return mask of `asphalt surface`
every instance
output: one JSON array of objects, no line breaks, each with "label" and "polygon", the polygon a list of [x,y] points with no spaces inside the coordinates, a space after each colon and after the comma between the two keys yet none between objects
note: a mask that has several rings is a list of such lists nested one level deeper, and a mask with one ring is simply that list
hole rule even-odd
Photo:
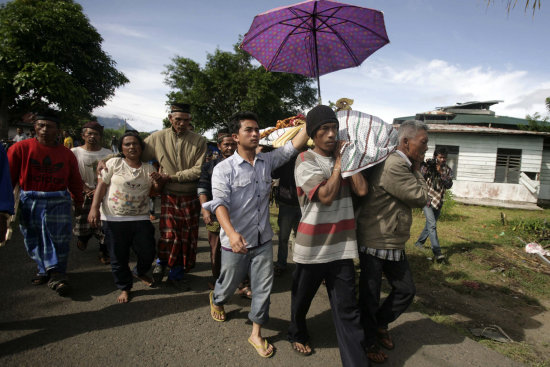
[{"label": "asphalt surface", "polygon": [[[73,240],[69,261],[69,279],[73,289],[69,297],[61,297],[44,285],[34,286],[29,283],[35,272],[35,266],[25,252],[20,231],[16,231],[11,242],[0,249],[0,366],[7,366],[241,366],[263,365],[268,366],[341,366],[326,290],[321,288],[314,300],[308,316],[308,324],[315,353],[307,358],[295,353],[286,339],[290,309],[291,267],[281,278],[275,278],[274,289],[271,299],[271,319],[263,333],[276,348],[276,352],[271,359],[260,358],[247,342],[251,327],[247,317],[251,302],[236,295],[226,307],[228,321],[224,323],[215,322],[210,318],[207,283],[210,275],[209,253],[205,229],[201,227],[197,267],[188,275],[192,291],[183,293],[166,284],[156,288],[148,288],[141,283],[135,283],[130,303],[120,305],[115,302],[119,293],[115,288],[109,266],[101,265],[97,258],[98,246],[93,239],[84,253],[77,249]],[[418,312],[407,312],[389,327],[397,348],[388,352],[389,358],[385,366],[516,366],[520,365],[445,326],[435,323]]]}]

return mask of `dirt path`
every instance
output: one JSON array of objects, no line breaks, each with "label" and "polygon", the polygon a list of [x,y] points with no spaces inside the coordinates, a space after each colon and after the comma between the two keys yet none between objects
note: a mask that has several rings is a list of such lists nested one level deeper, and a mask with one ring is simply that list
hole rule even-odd
[{"label": "dirt path", "polygon": [[[268,360],[261,359],[246,341],[250,330],[247,314],[249,310],[249,301],[236,295],[227,307],[228,321],[222,324],[213,321],[209,315],[207,281],[210,274],[209,256],[204,229],[201,230],[197,267],[190,275],[192,292],[180,293],[168,286],[150,289],[137,282],[134,287],[133,298],[129,304],[121,305],[115,304],[118,293],[115,289],[109,267],[97,262],[97,248],[93,239],[85,252],[78,251],[73,243],[69,262],[70,280],[74,290],[69,298],[61,298],[45,286],[33,287],[29,281],[36,267],[25,253],[20,232],[16,233],[12,242],[0,249],[0,290],[2,297],[0,308],[0,366],[36,365],[87,366],[103,365],[138,366],[248,366],[260,364],[270,366],[341,366],[326,290],[321,289],[313,302],[309,316],[310,333],[316,353],[307,358],[294,353],[286,339],[289,316],[291,275],[289,271],[275,282],[271,306],[271,319],[264,333],[277,349],[275,356]],[[386,366],[516,366],[519,365],[444,326],[435,323],[417,312],[410,312],[402,316],[392,327],[397,348],[389,353],[390,359]]]}]

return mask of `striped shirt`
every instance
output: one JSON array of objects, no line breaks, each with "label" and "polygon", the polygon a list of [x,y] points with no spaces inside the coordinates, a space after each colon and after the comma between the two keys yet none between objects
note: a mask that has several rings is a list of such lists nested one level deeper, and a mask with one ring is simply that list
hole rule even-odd
[{"label": "striped shirt", "polygon": [[320,187],[324,185],[331,176],[334,164],[334,158],[322,156],[309,150],[300,154],[296,160],[295,175],[298,197],[302,213],[302,217],[298,227],[293,254],[293,262],[305,264],[326,263],[343,259],[350,259],[358,257],[353,206],[351,196],[349,179],[341,179],[340,187],[337,198],[329,205],[324,205],[320,202],[315,194]]}]

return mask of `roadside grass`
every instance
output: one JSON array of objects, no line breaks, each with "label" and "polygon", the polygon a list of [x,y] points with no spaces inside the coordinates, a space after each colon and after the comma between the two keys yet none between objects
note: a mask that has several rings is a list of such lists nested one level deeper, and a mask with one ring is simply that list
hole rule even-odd
[{"label": "roadside grass", "polygon": [[[422,211],[414,211],[411,238],[407,244],[407,252],[419,293],[412,308],[429,315],[434,321],[453,327],[463,334],[515,360],[531,366],[550,366],[550,362],[542,356],[541,350],[550,350],[542,341],[536,345],[524,341],[525,334],[522,326],[532,321],[532,316],[547,311],[546,306],[550,300],[550,267],[534,256],[524,252],[525,243],[536,242],[544,247],[550,244],[550,227],[545,218],[550,218],[550,210],[530,211],[455,204],[450,212],[438,222],[438,235],[443,252],[447,257],[447,264],[438,264],[427,260],[432,254],[428,240],[424,249],[417,249],[414,244],[425,223]],[[488,325],[495,322],[504,328],[512,329],[515,343],[501,343],[472,336],[469,331],[470,327]],[[549,325],[541,325],[543,329]]]},{"label": "roadside grass", "polygon": [[[524,252],[525,242],[536,242],[544,246],[550,246],[550,226],[545,218],[550,218],[550,210],[533,211],[477,206],[468,206],[454,202],[445,210],[438,223],[438,235],[443,252],[447,258],[446,264],[435,263],[427,258],[433,257],[428,240],[424,249],[419,249],[413,246],[425,223],[425,219],[421,210],[414,210],[411,237],[405,246],[417,288],[417,295],[411,309],[426,314],[434,321],[455,328],[460,334],[477,341],[515,360],[530,366],[550,367],[550,362],[542,356],[550,350],[550,345],[543,340],[529,343],[525,340],[525,329],[545,328],[550,330],[550,325],[540,325],[532,317],[548,310],[545,305],[550,305],[550,267],[534,256]],[[514,343],[502,343],[475,337],[470,333],[469,328],[492,325],[498,325],[515,339]],[[272,229],[277,233],[277,207],[273,204],[270,208]],[[388,285],[383,285],[383,291],[389,291]],[[548,338],[549,332],[543,335]]]}]

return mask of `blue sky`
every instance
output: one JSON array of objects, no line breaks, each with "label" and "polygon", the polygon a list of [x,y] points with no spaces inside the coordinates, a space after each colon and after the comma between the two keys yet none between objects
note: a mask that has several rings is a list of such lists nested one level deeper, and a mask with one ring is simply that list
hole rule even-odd
[{"label": "blue sky", "polygon": [[[549,49],[550,9],[543,7],[533,15],[531,11],[524,12],[521,4],[507,14],[505,0],[495,0],[489,7],[486,0],[373,0],[367,1],[351,0],[350,3],[383,11],[390,43],[376,52],[359,67],[338,71],[321,77],[322,102],[347,97],[356,100],[352,108],[378,116],[390,123],[394,117],[432,110],[436,107],[474,100],[504,100],[492,108],[500,115],[523,117],[528,113],[545,112],[544,99],[550,96],[550,53]],[[297,1],[268,0],[158,0],[88,0],[79,2],[92,23],[104,37],[103,47],[130,80],[129,84],[119,89],[107,105],[94,111],[98,115],[123,117],[140,130],[148,131],[161,128],[163,118],[167,113],[165,102],[169,89],[163,82],[162,71],[175,55],[191,58],[203,65],[207,54],[218,48],[229,51],[240,36],[246,33],[255,15],[275,7],[292,4]]]}]

